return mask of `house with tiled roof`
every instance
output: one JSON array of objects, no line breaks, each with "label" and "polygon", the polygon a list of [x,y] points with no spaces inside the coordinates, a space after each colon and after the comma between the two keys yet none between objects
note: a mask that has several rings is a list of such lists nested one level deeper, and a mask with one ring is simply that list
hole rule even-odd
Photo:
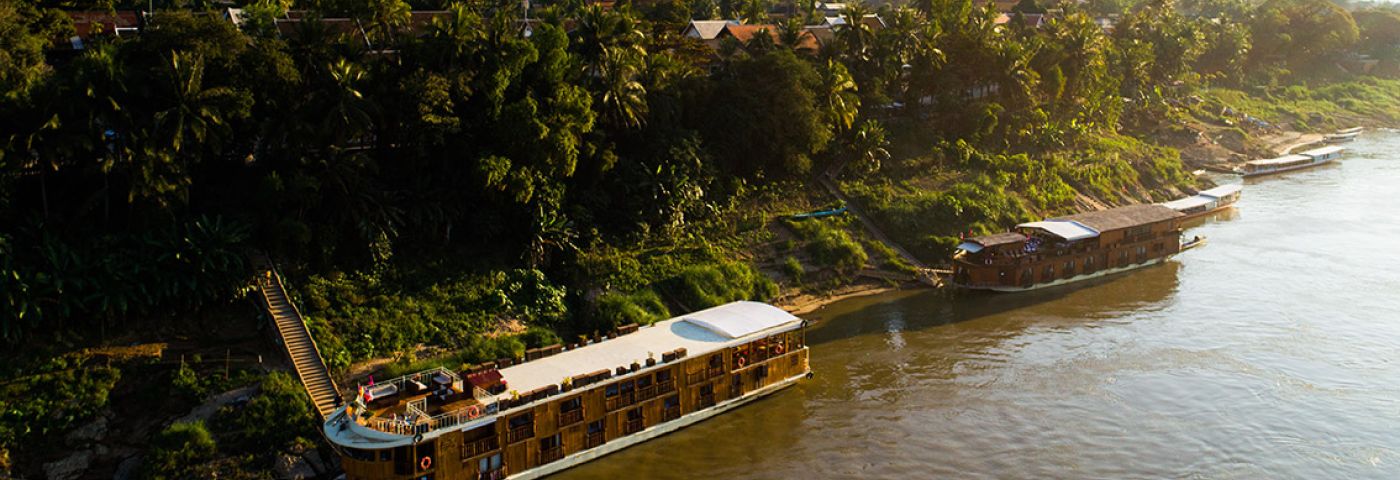
[{"label": "house with tiled roof", "polygon": [[[782,45],[780,26],[771,24],[749,25],[742,25],[732,24],[727,26],[717,35],[716,39],[721,41],[725,38],[732,38],[742,45],[748,45],[757,35],[768,34],[775,45]],[[804,29],[798,36],[798,44],[792,47],[799,52],[814,53],[821,49],[821,44],[814,34]]]},{"label": "house with tiled roof", "polygon": [[118,37],[140,33],[143,23],[141,15],[134,11],[66,11],[65,13],[71,20],[74,30],[74,35],[66,39],[55,39],[55,47],[61,49],[83,50],[94,39],[100,36],[111,36]]}]

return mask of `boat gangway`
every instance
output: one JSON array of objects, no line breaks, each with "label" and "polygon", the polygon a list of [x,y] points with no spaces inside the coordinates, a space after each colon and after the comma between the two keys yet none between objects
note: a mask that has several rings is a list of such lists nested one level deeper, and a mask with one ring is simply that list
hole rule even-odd
[{"label": "boat gangway", "polygon": [[299,379],[312,400],[319,415],[324,419],[339,405],[339,391],[324,362],[301,314],[288,296],[280,275],[270,261],[254,261],[259,265],[258,284],[262,300]]}]

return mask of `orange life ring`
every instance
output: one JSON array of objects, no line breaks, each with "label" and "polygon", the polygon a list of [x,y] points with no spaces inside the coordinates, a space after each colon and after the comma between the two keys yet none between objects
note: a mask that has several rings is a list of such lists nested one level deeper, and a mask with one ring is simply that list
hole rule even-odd
[{"label": "orange life ring", "polygon": [[480,409],[475,405],[471,405],[467,407],[467,414],[469,419],[477,419],[480,415]]},{"label": "orange life ring", "polygon": [[738,368],[742,368],[745,366],[746,362],[745,358],[742,356],[738,356],[736,361],[737,365]]},{"label": "orange life ring", "polygon": [[777,355],[781,355],[784,353],[784,349],[782,344],[776,344],[773,348],[775,354]]},{"label": "orange life ring", "polygon": [[420,466],[422,470],[427,470],[431,467],[432,463],[432,459],[428,456],[424,456],[420,462]]}]

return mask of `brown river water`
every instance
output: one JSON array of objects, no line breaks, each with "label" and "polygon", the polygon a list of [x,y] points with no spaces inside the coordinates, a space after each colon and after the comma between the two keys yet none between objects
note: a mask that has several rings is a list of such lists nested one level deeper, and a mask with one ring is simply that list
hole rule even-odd
[{"label": "brown river water", "polygon": [[841,302],[808,317],[818,321],[809,332],[814,378],[748,406],[560,474],[557,479],[776,479],[1035,478],[1316,479],[1335,478],[1400,479],[1400,133],[1368,132],[1339,164],[1249,181],[1237,209],[1187,228],[1186,236],[1207,235],[1208,245],[1182,253],[1166,264],[1084,284],[1019,294],[940,295],[929,291],[904,292]]}]

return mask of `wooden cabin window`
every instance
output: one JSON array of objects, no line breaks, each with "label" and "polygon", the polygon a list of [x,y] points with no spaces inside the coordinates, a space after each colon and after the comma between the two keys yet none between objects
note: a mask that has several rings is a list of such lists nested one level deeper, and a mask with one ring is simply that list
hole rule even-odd
[{"label": "wooden cabin window", "polygon": [[709,360],[709,368],[722,368],[723,364],[723,360],[722,355],[718,354],[711,356]]},{"label": "wooden cabin window", "polygon": [[635,408],[628,411],[626,415],[626,420],[624,424],[624,434],[631,434],[639,432],[644,428],[644,416],[641,408]]},{"label": "wooden cabin window", "polygon": [[361,449],[351,448],[344,448],[346,456],[354,460],[367,462],[371,462],[375,460],[375,455],[373,451]]},{"label": "wooden cabin window", "polygon": [[491,451],[499,450],[499,439],[493,424],[463,432],[461,458],[465,460],[483,455]]},{"label": "wooden cabin window", "polygon": [[662,370],[656,373],[656,381],[658,385],[657,389],[659,393],[663,393],[675,390],[675,386],[671,370],[667,369],[668,370]]},{"label": "wooden cabin window", "polygon": [[588,423],[587,432],[585,439],[585,448],[592,448],[601,445],[605,442],[605,428],[603,419]]},{"label": "wooden cabin window", "polygon": [[394,470],[397,475],[408,475],[414,473],[417,467],[411,447],[407,446],[403,446],[394,448]]},{"label": "wooden cabin window", "polygon": [[614,397],[618,395],[619,391],[619,386],[616,382],[605,387],[605,397]]},{"label": "wooden cabin window", "polygon": [[513,417],[508,420],[509,429],[507,439],[509,443],[514,443],[534,436],[534,421],[532,412],[528,412]]},{"label": "wooden cabin window", "polygon": [[503,464],[501,454],[497,453],[488,457],[484,457],[478,461],[479,478],[494,478],[490,474],[501,471]]},{"label": "wooden cabin window", "polygon": [[559,434],[556,434],[540,440],[540,452],[541,456],[540,461],[541,464],[548,463],[562,459],[563,455],[563,450]]},{"label": "wooden cabin window", "polygon": [[561,402],[561,411],[567,412],[582,409],[581,397],[574,397]]},{"label": "wooden cabin window", "polygon": [[565,400],[560,403],[560,410],[558,417],[557,424],[561,427],[573,424],[583,420],[583,410],[581,398],[577,396],[572,398]]}]

